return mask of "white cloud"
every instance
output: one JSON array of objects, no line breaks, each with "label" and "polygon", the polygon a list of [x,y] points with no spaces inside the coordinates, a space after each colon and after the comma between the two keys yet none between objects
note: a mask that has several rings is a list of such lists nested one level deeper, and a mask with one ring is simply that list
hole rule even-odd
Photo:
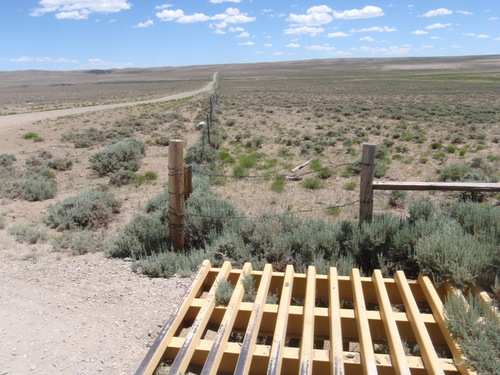
[{"label": "white cloud", "polygon": [[243,28],[239,27],[231,27],[227,30],[230,32],[243,32],[244,30]]},{"label": "white cloud", "polygon": [[359,39],[361,41],[366,41],[373,42],[376,40],[368,36],[366,36]]},{"label": "white cloud", "polygon": [[488,19],[488,20],[493,21],[495,21],[499,19],[498,17],[491,17],[489,18]]},{"label": "white cloud", "polygon": [[498,38],[492,39],[495,41],[500,41],[500,37],[496,37]]},{"label": "white cloud", "polygon": [[370,32],[375,32],[373,31],[380,32],[393,32],[398,30],[394,27],[391,28],[386,26],[382,27],[378,26],[374,26],[374,27],[363,28],[359,29],[352,29],[349,31],[353,33]]},{"label": "white cloud", "polygon": [[24,57],[17,58],[13,58],[9,59],[9,61],[14,62],[34,62],[32,61],[39,62],[47,63],[62,64],[74,64],[78,63],[78,60],[63,58],[41,57],[36,57],[22,56]]},{"label": "white cloud", "polygon": [[473,15],[474,13],[467,11],[458,10],[455,12],[465,15]]},{"label": "white cloud", "polygon": [[477,35],[477,38],[485,39],[490,38],[490,36],[485,34],[480,34],[482,35]]},{"label": "white cloud", "polygon": [[470,37],[474,37],[477,35],[473,33],[463,33],[462,35]]},{"label": "white cloud", "polygon": [[155,23],[151,20],[148,20],[148,21],[140,23],[136,24],[138,25],[133,26],[133,28],[145,28],[153,25]]},{"label": "white cloud", "polygon": [[184,16],[184,12],[182,10],[178,9],[176,10],[164,10],[161,12],[156,13],[156,16],[162,20],[163,21],[171,21],[179,18]]},{"label": "white cloud", "polygon": [[430,25],[424,28],[428,30],[434,29],[445,28],[451,26],[451,23],[442,24],[441,23],[437,23]]},{"label": "white cloud", "polygon": [[238,46],[251,46],[255,45],[255,43],[250,41],[249,41],[242,43],[238,43]]},{"label": "white cloud", "polygon": [[330,52],[335,50],[335,48],[328,45],[314,45],[310,46],[307,46],[306,48],[307,50],[318,51],[325,51]]},{"label": "white cloud", "polygon": [[222,35],[227,33],[221,29],[216,29],[214,33],[216,34],[220,34]]},{"label": "white cloud", "polygon": [[210,0],[210,3],[216,3],[218,4],[226,2],[239,3],[242,1],[240,0]]},{"label": "white cloud", "polygon": [[388,54],[393,55],[400,55],[407,54],[411,49],[412,48],[408,45],[404,45],[400,47],[396,46],[393,46],[389,47],[389,49]]},{"label": "white cloud", "polygon": [[430,39],[437,40],[442,39],[438,36],[431,36]]},{"label": "white cloud", "polygon": [[168,8],[173,6],[171,5],[173,4],[162,4],[164,5],[159,5],[154,7],[154,9],[160,10]]},{"label": "white cloud", "polygon": [[245,38],[250,37],[250,34],[247,32],[244,32],[240,33],[240,34],[235,37],[237,38]]},{"label": "white cloud", "polygon": [[306,13],[301,15],[294,14],[290,14],[286,21],[291,23],[295,26],[318,26],[332,22],[333,18],[329,13],[333,12],[328,6],[324,5],[320,6],[314,6],[308,9]]},{"label": "white cloud", "polygon": [[424,49],[431,49],[435,47],[432,45],[423,45],[419,48]]},{"label": "white cloud", "polygon": [[202,13],[195,13],[191,15],[185,15],[177,19],[176,22],[181,23],[188,23],[203,22],[211,19],[210,18],[210,17]]},{"label": "white cloud", "polygon": [[[213,25],[217,28],[224,28],[229,24],[235,24],[255,21],[256,17],[249,17],[246,13],[242,13],[238,8],[227,8],[225,12],[223,13],[212,16],[208,16],[202,13],[195,13],[191,15],[185,15],[183,10],[180,9],[174,10],[167,9],[157,13],[155,15],[163,21],[174,21],[180,23],[186,23],[203,22],[212,20],[214,21],[219,21]],[[243,29],[234,29],[234,31],[243,31]]]},{"label": "white cloud", "polygon": [[452,48],[457,48],[455,49],[463,48],[465,47],[458,45],[452,45]]},{"label": "white cloud", "polygon": [[300,46],[300,44],[296,43],[291,43],[287,45],[286,46],[286,47],[291,48],[299,48]]},{"label": "white cloud", "polygon": [[129,62],[124,63],[114,62],[109,62],[99,58],[95,58],[91,59],[88,59],[86,63],[81,66],[78,67],[78,69],[102,69],[121,68],[125,68],[133,66],[133,63]]},{"label": "white cloud", "polygon": [[265,43],[264,46],[264,47],[268,48],[273,47],[273,45],[269,43]]},{"label": "white cloud", "polygon": [[314,37],[315,36],[320,33],[324,32],[324,28],[301,26],[303,27],[291,28],[285,29],[284,34],[288,35],[289,34],[309,34]]},{"label": "white cloud", "polygon": [[130,9],[131,5],[125,0],[42,0],[38,2],[41,7],[32,11],[31,16],[40,16],[46,13],[50,13],[54,12],[57,19],[87,19],[89,14],[96,13],[112,13]]},{"label": "white cloud", "polygon": [[348,37],[351,35],[343,32],[334,32],[332,33],[327,34],[327,37]]},{"label": "white cloud", "polygon": [[440,8],[438,9],[429,11],[421,16],[426,17],[433,17],[437,16],[448,15],[453,13],[454,12],[445,8]]},{"label": "white cloud", "polygon": [[429,33],[426,31],[420,30],[417,30],[410,32],[415,35],[424,35]]},{"label": "white cloud", "polygon": [[279,51],[275,52],[272,54],[275,56],[280,56],[284,54],[283,52]]},{"label": "white cloud", "polygon": [[333,15],[335,19],[355,19],[370,18],[382,16],[385,14],[381,8],[374,6],[366,6],[360,10],[358,9],[346,10],[342,12],[333,11]]}]

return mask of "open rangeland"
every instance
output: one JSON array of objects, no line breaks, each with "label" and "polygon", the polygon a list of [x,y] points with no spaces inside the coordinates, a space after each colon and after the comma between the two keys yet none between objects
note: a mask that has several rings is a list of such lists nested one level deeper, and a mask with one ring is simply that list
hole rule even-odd
[{"label": "open rangeland", "polygon": [[[150,208],[149,201],[163,191],[168,178],[167,155],[169,138],[183,138],[188,156],[198,160],[203,131],[195,130],[195,125],[206,118],[211,90],[194,95],[193,91],[207,86],[216,71],[220,90],[214,121],[216,127],[202,173],[213,173],[211,188],[219,198],[227,198],[242,215],[252,218],[268,212],[329,221],[357,220],[359,192],[359,163],[363,141],[378,144],[376,178],[397,181],[434,181],[466,178],[497,183],[500,160],[500,56],[444,58],[342,59],[191,67],[74,72],[0,72],[0,285],[0,374],[90,374],[132,374],[188,285],[189,278],[152,279],[131,271],[132,259],[118,260],[104,257],[107,244],[135,216]],[[375,192],[374,203],[376,213],[391,212],[406,217],[409,201],[418,196],[439,204],[456,199],[459,193],[430,192],[401,194]],[[60,208],[90,202],[92,194],[99,195],[99,215],[66,222]],[[294,167],[306,163],[295,182],[286,178]],[[109,159],[120,153],[127,166],[115,168]],[[490,205],[498,204],[499,195],[490,194],[480,198]],[[165,101],[168,96],[191,91],[189,96]]]}]

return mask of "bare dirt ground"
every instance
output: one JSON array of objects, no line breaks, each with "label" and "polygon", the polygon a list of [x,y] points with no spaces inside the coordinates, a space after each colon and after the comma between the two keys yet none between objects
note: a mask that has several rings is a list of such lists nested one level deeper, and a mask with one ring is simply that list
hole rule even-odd
[{"label": "bare dirt ground", "polygon": [[[56,253],[49,244],[30,245],[17,243],[4,229],[0,232],[0,374],[133,374],[165,322],[173,312],[190,282],[190,278],[153,279],[133,273],[128,261],[108,259],[101,253],[74,256],[66,253]],[[19,142],[19,132],[30,130],[53,133],[54,146],[50,149],[54,154],[68,152],[78,158],[78,152],[70,147],[58,144],[59,131],[48,130],[49,120],[71,115],[88,113],[91,119],[116,114],[116,108],[187,98],[212,89],[216,78],[214,73],[213,80],[201,89],[138,103],[123,103],[8,116],[0,116],[1,152],[13,152],[18,157],[47,148],[48,140],[42,144]],[[35,202],[32,206],[28,202],[3,200],[1,205],[8,225],[29,222],[38,222],[47,208],[47,203]],[[93,183],[84,182],[88,179],[86,168],[77,165],[69,174],[58,177],[60,189],[57,201],[80,190]],[[150,186],[148,191],[126,190],[127,201],[122,209],[121,222],[126,222],[141,201],[155,194],[161,187]],[[154,162],[150,162],[149,168],[154,168]]]}]

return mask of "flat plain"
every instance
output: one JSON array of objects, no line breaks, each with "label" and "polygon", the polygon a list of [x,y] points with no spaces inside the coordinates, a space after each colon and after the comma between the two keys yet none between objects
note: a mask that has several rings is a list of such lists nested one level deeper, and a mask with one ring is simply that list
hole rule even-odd
[{"label": "flat plain", "polygon": [[[464,166],[464,173],[485,181],[498,182],[500,159],[500,55],[467,57],[383,59],[338,59],[271,63],[76,72],[0,72],[0,116],[153,99],[204,87],[218,71],[219,99],[215,115],[217,152],[206,168],[216,167],[219,175],[212,180],[215,194],[231,201],[244,215],[255,216],[264,212],[287,213],[330,220],[357,220],[359,174],[355,167],[359,161],[363,142],[377,143],[378,178],[395,181],[438,181],[452,164]],[[190,280],[179,278],[157,281],[131,272],[128,262],[106,259],[101,245],[136,214],[143,212],[148,200],[159,194],[168,178],[167,164],[168,138],[182,138],[187,150],[203,137],[194,125],[206,118],[209,98],[214,91],[179,100],[137,105],[42,120],[1,133],[0,154],[13,155],[13,174],[1,176],[0,282],[4,290],[0,299],[0,373],[99,373],[128,374],[138,365],[162,324],[166,321]],[[87,249],[61,246],[66,234],[48,227],[44,219],[54,204],[92,189],[113,193],[123,204],[105,228],[96,232]],[[115,142],[133,137],[148,145],[134,178],[125,184],[111,183],[110,176],[100,176],[92,168],[91,157]],[[375,192],[375,211],[405,214],[408,202],[417,195],[438,203],[457,198],[459,193],[419,192],[397,197],[387,192]],[[34,173],[45,174],[57,184],[57,194],[45,200],[25,200],[15,178],[29,178]],[[310,161],[300,172],[301,181],[286,180],[292,168]],[[482,198],[490,204],[498,204],[498,195],[487,195]],[[36,234],[27,241],[22,233]]]}]

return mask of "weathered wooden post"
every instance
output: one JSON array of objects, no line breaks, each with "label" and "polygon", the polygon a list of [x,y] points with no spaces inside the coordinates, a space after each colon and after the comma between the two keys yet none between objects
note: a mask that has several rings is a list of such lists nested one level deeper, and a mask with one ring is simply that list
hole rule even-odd
[{"label": "weathered wooden post", "polygon": [[360,198],[359,221],[360,226],[364,221],[371,221],[373,214],[373,185],[375,162],[376,143],[363,143],[362,159],[361,164],[360,189]]},{"label": "weathered wooden post", "polygon": [[211,144],[210,141],[210,134],[211,120],[211,116],[207,115],[207,121],[206,119],[207,125],[207,132],[208,142],[209,146]]},{"label": "weathered wooden post", "polygon": [[184,171],[183,148],[183,141],[178,139],[174,139],[169,142],[168,166],[169,180],[169,235],[175,251],[184,251],[184,197],[185,193],[184,186]]},{"label": "weathered wooden post", "polygon": [[184,167],[184,199],[188,199],[190,195],[192,192],[192,165],[185,164]]}]

